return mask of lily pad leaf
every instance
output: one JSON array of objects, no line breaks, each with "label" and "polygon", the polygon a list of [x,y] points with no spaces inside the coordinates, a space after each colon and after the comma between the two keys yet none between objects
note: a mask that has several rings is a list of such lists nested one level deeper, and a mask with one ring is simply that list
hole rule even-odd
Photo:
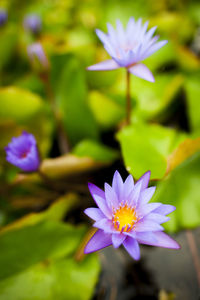
[{"label": "lily pad leaf", "polygon": [[90,157],[96,161],[105,162],[105,163],[108,162],[108,163],[114,161],[118,156],[118,152],[115,150],[102,144],[96,142],[92,140],[83,140],[83,141],[76,145],[77,146],[73,149],[73,153],[78,156],[81,157]]},{"label": "lily pad leaf", "polygon": [[0,281],[0,298],[3,300],[8,300],[12,299],[19,300],[43,300],[41,299],[50,300],[60,299],[79,300],[90,300],[95,286],[96,285],[100,269],[98,258],[95,254],[89,256],[81,262],[77,262],[72,258],[66,258],[54,261],[44,261],[13,277]]},{"label": "lily pad leaf", "polygon": [[186,160],[181,164],[174,169],[165,179],[158,184],[156,192],[153,198],[153,201],[160,202],[164,204],[171,204],[176,206],[176,210],[171,215],[171,220],[165,223],[165,228],[169,231],[176,231],[181,229],[190,228],[194,228],[200,225],[200,203],[199,199],[200,165],[200,152],[198,152]]},{"label": "lily pad leaf", "polygon": [[98,128],[94,117],[91,111],[87,102],[87,90],[86,83],[85,74],[84,70],[79,61],[75,56],[68,54],[70,55],[56,56],[52,58],[52,82],[54,87],[56,98],[57,103],[59,107],[63,121],[64,127],[67,133],[70,143],[73,145],[85,138],[89,138],[98,139]]},{"label": "lily pad leaf", "polygon": [[50,259],[54,257],[61,257],[73,253],[80,243],[81,236],[85,233],[85,228],[75,228],[74,226],[51,221],[42,222],[9,231],[3,232],[0,235],[0,247],[1,251],[0,262],[0,280],[1,280],[14,275],[46,259]]},{"label": "lily pad leaf", "polygon": [[166,172],[167,168],[167,157],[174,149],[186,136],[185,134],[178,134],[175,130],[163,127],[159,125],[147,125],[138,123],[123,129],[118,133],[117,137],[121,145],[122,153],[127,170],[135,177],[138,178],[144,174],[147,170],[151,170],[151,179],[159,179],[163,178]]}]

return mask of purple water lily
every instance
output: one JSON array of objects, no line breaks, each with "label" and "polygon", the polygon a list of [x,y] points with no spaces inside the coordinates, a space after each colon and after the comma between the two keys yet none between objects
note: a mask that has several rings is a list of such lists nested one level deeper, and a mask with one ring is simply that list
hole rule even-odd
[{"label": "purple water lily", "polygon": [[37,42],[28,46],[27,49],[28,56],[32,64],[35,68],[40,70],[41,71],[47,71],[49,68],[49,61],[46,55],[42,45],[38,42]]},{"label": "purple water lily", "polygon": [[147,31],[148,23],[147,21],[143,26],[141,17],[138,21],[135,21],[133,17],[131,17],[127,25],[126,29],[124,29],[122,23],[117,19],[116,26],[116,30],[109,24],[107,24],[108,30],[108,34],[103,33],[101,30],[97,29],[96,32],[97,35],[104,45],[105,49],[112,58],[112,59],[101,62],[97,64],[91,66],[86,69],[91,70],[111,70],[116,69],[121,67],[125,67],[129,72],[150,82],[154,82],[154,78],[151,72],[145,65],[140,62],[155,52],[167,43],[166,40],[157,42],[159,36],[153,36],[156,29],[156,26]]},{"label": "purple water lily", "polygon": [[90,253],[112,245],[117,248],[122,244],[131,256],[137,261],[140,257],[139,243],[155,246],[175,249],[179,249],[180,247],[176,241],[163,232],[164,228],[160,225],[169,220],[168,214],[175,210],[175,207],[171,205],[166,205],[159,203],[148,203],[155,191],[155,187],[148,187],[148,183],[150,178],[150,171],[147,172],[134,184],[133,176],[129,175],[124,183],[120,175],[116,170],[113,179],[112,186],[106,183],[105,184],[105,192],[103,191],[93,184],[89,183],[89,189],[98,207],[99,208],[87,208],[84,213],[95,221],[93,226],[98,229],[85,247],[85,253]]},{"label": "purple water lily", "polygon": [[26,172],[33,172],[38,170],[40,163],[39,155],[36,141],[34,136],[31,134],[24,131],[19,137],[13,137],[11,141],[5,149],[7,156],[6,155],[6,160],[10,163],[18,167],[22,170]]},{"label": "purple water lily", "polygon": [[7,11],[2,8],[0,8],[0,26],[1,28],[4,24],[5,26],[5,22],[6,23],[8,18],[8,14]]},{"label": "purple water lily", "polygon": [[34,34],[38,34],[41,31],[42,25],[41,19],[39,15],[35,14],[28,14],[24,19],[24,20],[23,24],[25,29],[30,31]]}]

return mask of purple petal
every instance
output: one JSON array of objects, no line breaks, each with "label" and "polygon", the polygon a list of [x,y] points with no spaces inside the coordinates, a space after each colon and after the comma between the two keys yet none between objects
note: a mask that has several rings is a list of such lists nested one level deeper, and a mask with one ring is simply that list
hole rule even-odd
[{"label": "purple petal", "polygon": [[84,210],[84,212],[87,216],[96,221],[98,221],[104,218],[105,218],[105,216],[101,211],[100,209],[96,208],[88,208]]},{"label": "purple petal", "polygon": [[140,64],[135,64],[135,65],[129,68],[128,67],[128,71],[136,76],[151,82],[155,82],[155,80],[152,73],[151,72],[144,64],[138,63]]},{"label": "purple petal", "polygon": [[107,234],[102,231],[103,230],[98,230],[89,241],[86,246],[84,250],[84,253],[87,254],[92,252],[97,251],[101,249],[109,246],[113,244],[112,243],[111,234]]},{"label": "purple petal", "polygon": [[153,221],[146,219],[142,219],[142,220],[136,223],[134,228],[135,232],[142,232],[155,231],[159,231],[163,230],[163,227],[157,223]]},{"label": "purple petal", "polygon": [[176,207],[172,205],[163,204],[159,207],[157,208],[152,212],[164,215],[167,215],[172,212],[176,209]]},{"label": "purple petal", "polygon": [[122,234],[118,233],[120,234],[112,234],[112,241],[114,248],[118,248],[124,241],[126,238],[126,236]]},{"label": "purple petal", "polygon": [[152,27],[150,30],[149,30],[145,36],[144,42],[146,43],[150,40],[157,28],[157,26]]},{"label": "purple petal", "polygon": [[95,227],[104,231],[104,232],[111,233],[115,233],[116,231],[112,223],[113,222],[105,218],[103,219],[102,219],[98,221],[97,221],[92,225]]},{"label": "purple petal", "polygon": [[153,195],[156,189],[156,187],[154,186],[152,187],[146,188],[146,189],[142,191],[140,196],[139,203],[138,202],[139,208],[141,205],[141,207],[149,202]]},{"label": "purple petal", "polygon": [[112,210],[113,208],[118,206],[119,204],[118,198],[115,192],[115,191],[109,184],[105,183],[105,194],[107,203]]},{"label": "purple petal", "polygon": [[112,46],[117,46],[117,38],[116,33],[112,25],[108,23],[107,22],[108,34],[110,39],[112,44],[114,45]]},{"label": "purple petal", "polygon": [[137,235],[137,239],[139,243],[144,244],[161,247],[175,249],[179,249],[180,247],[180,245],[174,240],[169,236],[163,232],[159,232],[161,231],[157,232],[154,232],[149,234],[149,235],[145,233],[138,233]]},{"label": "purple petal", "polygon": [[140,258],[140,252],[139,245],[137,241],[131,237],[128,236],[123,243],[124,246],[127,251],[135,260],[139,260]]},{"label": "purple petal", "polygon": [[98,195],[100,197],[101,197],[105,199],[105,195],[104,191],[99,188],[95,185],[89,182],[88,185],[88,189],[89,187],[90,192],[92,195],[93,197],[93,194]]},{"label": "purple petal", "polygon": [[[88,185],[93,198],[97,205],[103,213],[103,214],[109,218],[112,216],[112,213],[106,202],[105,198],[102,197],[91,191],[92,189],[94,192],[93,187],[91,190],[91,184],[90,186]],[[105,195],[104,192],[103,194]]]},{"label": "purple petal", "polygon": [[141,208],[137,208],[137,213],[138,217],[143,217],[147,215],[160,206],[161,206],[161,203],[151,203],[141,206],[139,207]]},{"label": "purple petal", "polygon": [[128,204],[131,206],[137,206],[137,205],[140,195],[142,187],[142,182],[137,182],[132,191],[129,195],[128,198]]},{"label": "purple petal", "polygon": [[125,181],[124,183],[123,190],[123,199],[126,201],[127,198],[132,191],[134,187],[134,181],[132,175],[129,175]]},{"label": "purple petal", "polygon": [[123,181],[118,171],[115,171],[114,176],[113,175],[112,187],[115,191],[118,197],[119,202],[121,199],[122,201],[121,197],[123,192]]},{"label": "purple petal", "polygon": [[158,42],[155,44],[154,44],[148,48],[144,55],[143,59],[147,58],[149,56],[158,50],[165,45],[168,41],[166,40]]},{"label": "purple petal", "polygon": [[151,174],[151,171],[147,171],[147,172],[143,174],[143,177],[142,175],[138,181],[137,181],[136,185],[140,183],[138,182],[142,182],[142,189],[146,189],[148,186]]},{"label": "purple petal", "polygon": [[161,224],[165,222],[169,221],[170,218],[162,215],[161,214],[153,213],[151,212],[150,214],[145,217],[145,219],[147,219],[155,222],[159,224]]},{"label": "purple petal", "polygon": [[116,62],[115,60],[111,59],[109,60],[107,60],[96,64],[91,66],[87,67],[87,70],[94,71],[101,71],[112,70],[120,68],[120,67]]},{"label": "purple petal", "polygon": [[116,26],[118,38],[118,40],[121,45],[121,46],[125,44],[125,32],[122,24],[120,20],[117,20],[116,22]]}]

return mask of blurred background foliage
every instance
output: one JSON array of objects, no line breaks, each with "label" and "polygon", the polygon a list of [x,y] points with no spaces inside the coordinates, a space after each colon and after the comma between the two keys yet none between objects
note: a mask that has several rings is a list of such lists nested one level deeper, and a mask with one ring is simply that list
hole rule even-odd
[{"label": "blurred background foliage", "polygon": [[[181,229],[197,227],[200,223],[200,206],[199,193],[200,169],[200,1],[181,0],[95,0],[0,0],[0,6],[8,12],[8,20],[0,29],[1,46],[0,51],[0,178],[1,182],[0,221],[0,296],[2,300],[76,299],[85,300],[91,298],[98,279],[100,268],[98,257],[94,255],[83,257],[83,243],[87,237],[85,225],[79,225],[87,220],[81,211],[92,201],[88,196],[86,183],[89,179],[100,185],[107,180],[110,168],[117,165],[120,170],[124,166],[137,179],[149,169],[152,173],[151,178],[158,188],[153,200],[160,202],[174,204],[177,208],[165,229],[174,232]],[[85,67],[103,60],[108,57],[94,31],[96,27],[106,31],[106,22],[115,25],[115,19],[120,19],[125,25],[131,16],[150,21],[150,26],[156,26],[161,39],[168,39],[168,44],[144,61],[155,75],[156,83],[150,83],[131,75],[132,124],[128,127],[124,127],[125,111],[125,73],[123,69],[110,72],[87,72]],[[6,162],[4,148],[13,136],[20,135],[23,129],[35,135],[43,160],[41,168],[44,174],[54,179],[55,187],[42,182],[37,174],[22,175],[17,169]],[[39,71],[31,66],[27,52],[27,47],[36,41],[42,44],[50,63],[49,78],[50,92]],[[54,98],[58,115],[70,143],[70,152],[65,154],[59,146],[56,124],[50,103],[50,97]],[[23,18],[30,13],[38,14],[42,21],[41,32],[36,36],[23,28]],[[97,175],[99,168],[103,169],[104,178]]]}]

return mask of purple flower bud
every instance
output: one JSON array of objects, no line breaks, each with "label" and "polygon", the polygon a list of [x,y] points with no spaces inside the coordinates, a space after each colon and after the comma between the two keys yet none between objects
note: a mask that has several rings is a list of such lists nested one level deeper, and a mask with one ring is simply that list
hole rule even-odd
[{"label": "purple flower bud", "polygon": [[10,163],[18,167],[22,170],[26,172],[33,172],[38,170],[40,164],[40,160],[37,145],[37,143],[34,136],[31,134],[24,131],[19,137],[13,137],[11,141],[5,149],[7,156],[6,155],[6,160]]},{"label": "purple flower bud", "polygon": [[5,10],[1,8],[0,11],[0,27],[1,27],[7,22],[8,16],[7,11],[5,11]]},{"label": "purple flower bud", "polygon": [[24,27],[25,29],[30,31],[34,34],[36,34],[40,33],[42,26],[41,18],[36,14],[31,14],[27,15],[24,19]]},{"label": "purple flower bud", "polygon": [[49,68],[49,62],[47,57],[41,44],[39,43],[34,43],[27,47],[27,52],[30,60],[33,65],[34,68],[40,71],[47,71]]}]

